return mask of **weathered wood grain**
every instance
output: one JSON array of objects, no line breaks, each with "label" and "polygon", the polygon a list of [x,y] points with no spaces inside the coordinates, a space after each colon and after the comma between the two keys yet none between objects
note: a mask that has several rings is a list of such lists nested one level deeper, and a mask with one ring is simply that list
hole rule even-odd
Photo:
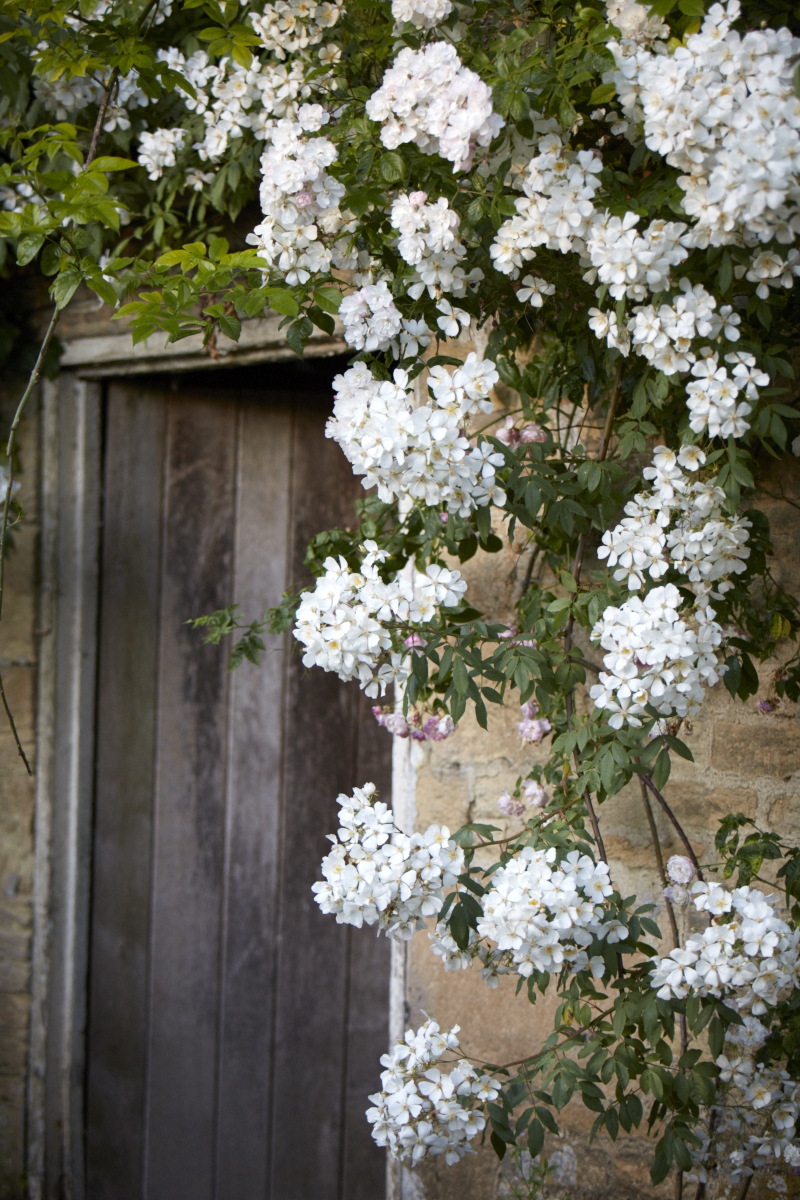
[{"label": "weathered wood grain", "polygon": [[303,667],[289,637],[271,641],[260,666],[227,673],[227,647],[203,647],[185,620],[236,600],[253,617],[308,578],[303,561],[308,540],[319,528],[352,522],[359,487],[338,448],[324,437],[325,405],[315,396],[152,395],[115,387],[109,394],[102,611],[88,1120],[90,1200],[383,1200],[385,1158],[373,1145],[364,1115],[367,1094],[376,1088],[388,1025],[388,945],[369,930],[351,930],[320,914],[310,891],[337,820],[336,794],[372,779],[388,798],[391,744],[356,687]]},{"label": "weathered wood grain", "polygon": [[221,914],[224,856],[227,720],[227,673],[225,655],[212,646],[202,646],[186,625],[187,618],[220,608],[231,601],[236,455],[236,409],[213,401],[169,399],[160,619],[158,722],[155,799],[147,1107],[145,1122],[145,1194],[149,1200],[212,1200],[214,1188]]},{"label": "weathered wood grain", "polygon": [[105,501],[101,574],[98,732],[92,881],[91,964],[89,1011],[89,1055],[87,1090],[87,1195],[94,1200],[114,1200],[141,1195],[142,1182],[152,834],[164,427],[165,407],[162,396],[115,386],[108,404],[104,479]]}]

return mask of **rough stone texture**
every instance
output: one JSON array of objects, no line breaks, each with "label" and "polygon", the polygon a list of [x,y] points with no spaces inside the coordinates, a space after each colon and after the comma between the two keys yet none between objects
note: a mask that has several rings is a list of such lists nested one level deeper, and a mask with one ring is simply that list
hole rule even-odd
[{"label": "rough stone texture", "polygon": [[[25,1079],[29,1017],[32,843],[34,788],[18,755],[4,712],[0,712],[0,1195],[6,1200],[15,1200],[25,1195],[24,1162]],[[6,693],[24,748],[33,766],[35,758],[34,727],[36,641],[35,616],[36,555],[38,543],[37,486],[37,424],[34,401],[28,417],[22,421],[19,443],[20,491],[16,494],[26,513],[13,532],[14,545],[6,561],[5,591],[0,629],[0,664]],[[7,430],[13,410],[14,396],[5,396],[0,403],[1,426]]]},{"label": "rough stone texture", "polygon": [[[759,714],[755,700],[768,696],[778,663],[767,663],[760,671],[762,689],[745,704],[732,700],[721,684],[710,693],[706,704],[685,735],[694,757],[693,763],[674,757],[665,795],[702,862],[714,862],[714,836],[720,816],[739,811],[788,837],[800,838],[800,727],[795,706],[784,702],[770,715]],[[518,708],[490,708],[488,733],[481,730],[467,713],[456,736],[441,744],[425,743],[416,792],[418,829],[436,821],[454,829],[468,820],[491,822],[508,833],[518,826],[496,810],[497,797],[547,756],[545,746],[524,747],[517,734]],[[549,997],[532,1007],[523,996],[515,997],[515,979],[501,979],[498,989],[487,990],[477,971],[444,974],[423,933],[416,936],[410,950],[407,1000],[410,1024],[417,1026],[428,1012],[444,1027],[460,1024],[462,1044],[469,1053],[502,1064],[535,1050],[548,1032],[553,1002]],[[564,1138],[548,1138],[544,1151],[562,1164],[548,1187],[547,1196],[585,1200],[673,1194],[671,1179],[654,1191],[648,1178],[653,1145],[643,1136],[619,1139],[614,1146],[603,1136],[590,1146],[587,1138],[594,1114],[571,1104],[563,1116]],[[663,901],[639,786],[632,784],[601,807],[600,819],[615,881],[624,895],[636,892],[641,902],[656,902],[663,919]],[[490,1200],[512,1195],[503,1181],[507,1170],[485,1146],[451,1169],[438,1160],[417,1170],[403,1189],[403,1200]],[[480,554],[465,566],[470,600],[496,617],[509,620],[524,579],[528,554],[521,539],[516,546],[493,556]],[[787,504],[764,497],[777,546],[772,571],[795,595],[800,594],[800,559],[797,554],[798,512]],[[791,1173],[771,1184],[753,1183],[750,1198],[796,1194],[800,1183]],[[656,823],[665,855],[682,852],[681,844],[662,810],[655,808]],[[800,463],[783,464],[780,484],[789,498],[800,499]],[[587,658],[599,661],[598,649],[583,643]],[[765,490],[779,494],[777,479],[767,479]],[[684,932],[692,928],[691,916],[683,915]]]}]

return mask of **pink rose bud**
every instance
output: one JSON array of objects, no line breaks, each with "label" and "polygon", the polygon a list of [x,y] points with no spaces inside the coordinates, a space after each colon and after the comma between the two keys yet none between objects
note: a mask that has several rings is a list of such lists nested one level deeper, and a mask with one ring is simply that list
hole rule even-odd
[{"label": "pink rose bud", "polygon": [[521,816],[525,812],[526,806],[525,801],[514,798],[506,789],[498,799],[497,804],[499,811],[505,815],[515,817]]},{"label": "pink rose bud", "polygon": [[443,525],[447,525],[448,521],[448,513],[444,512],[439,514]]},{"label": "pink rose bud", "polygon": [[294,202],[297,207],[302,209],[311,205],[314,199],[313,193],[306,190],[304,190],[297,193],[294,198]]},{"label": "pink rose bud", "polygon": [[425,736],[430,740],[435,741],[441,741],[445,740],[455,732],[457,727],[449,715],[446,715],[440,718],[434,716],[429,718],[424,724],[423,728]]},{"label": "pink rose bud", "polygon": [[545,807],[549,802],[550,797],[543,787],[535,780],[526,780],[522,786],[523,793],[526,801],[534,808]]},{"label": "pink rose bud", "polygon": [[548,434],[540,425],[533,423],[524,427],[519,434],[519,439],[521,443],[545,442],[548,438]]},{"label": "pink rose bud", "polygon": [[497,439],[509,447],[515,446],[520,442],[521,438],[520,432],[515,428],[513,416],[507,417],[503,427],[498,430],[496,434]]},{"label": "pink rose bud", "polygon": [[427,644],[420,635],[416,632],[409,635],[404,641],[404,645],[410,649],[423,647]]},{"label": "pink rose bud", "polygon": [[538,703],[533,699],[532,699],[521,705],[521,712],[524,719],[531,720],[535,718],[539,711]]},{"label": "pink rose bud", "polygon": [[425,205],[429,195],[424,191],[420,190],[411,193],[408,198],[410,205],[414,208],[419,208]]},{"label": "pink rose bud", "polygon": [[518,734],[524,742],[537,743],[541,741],[546,733],[550,730],[550,723],[546,718],[534,719],[526,719],[517,724]]}]

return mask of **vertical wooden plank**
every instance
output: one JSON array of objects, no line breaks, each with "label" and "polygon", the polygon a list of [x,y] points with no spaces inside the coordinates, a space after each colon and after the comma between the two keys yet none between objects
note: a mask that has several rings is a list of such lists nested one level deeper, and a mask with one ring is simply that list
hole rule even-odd
[{"label": "vertical wooden plank", "polygon": [[164,397],[114,385],[107,401],[103,535],[95,816],[93,844],[91,958],[87,1116],[87,1194],[93,1200],[141,1197],[144,1101],[153,797],[164,422]]},{"label": "vertical wooden plank", "polygon": [[[343,686],[334,675],[305,670],[296,654],[289,664],[285,725],[285,770],[274,1057],[273,1110],[271,1146],[271,1200],[337,1200],[339,1192],[343,1070],[346,1052],[347,970],[347,930],[321,914],[310,891],[327,845],[325,835],[336,828],[336,795],[352,786],[355,761],[355,710],[357,688]],[[303,558],[310,536],[320,529],[352,520],[355,489],[351,469],[336,445],[324,438],[324,424],[318,409],[297,406],[292,493],[293,578],[304,578]]]},{"label": "vertical wooden plank", "polygon": [[[217,1200],[265,1200],[268,1184],[267,1140],[269,1117],[276,925],[276,898],[280,813],[283,690],[286,661],[286,641],[269,640],[260,668],[246,663],[231,677],[229,705],[229,762],[221,1033],[219,1062]],[[233,594],[246,616],[257,616],[278,602],[288,583],[290,474],[292,446],[292,409],[251,403],[240,408],[235,572]]]},{"label": "vertical wooden plank", "polygon": [[220,946],[225,785],[227,663],[217,647],[203,647],[186,626],[187,619],[230,603],[234,516],[236,414],[234,406],[203,400],[169,400],[159,673],[159,721],[157,755],[145,1167],[145,1200],[212,1200],[214,1181]]},{"label": "vertical wooden plank", "polygon": [[[347,1058],[344,1068],[344,1115],[342,1139],[342,1180],[339,1200],[383,1200],[385,1193],[386,1153],[375,1145],[365,1113],[369,1105],[368,1096],[380,1088],[380,1058],[388,1048],[390,942],[383,936],[378,937],[372,929],[352,929],[349,959],[349,999],[347,1019]],[[355,784],[374,782],[381,798],[388,804],[391,799],[391,735],[377,724],[371,711],[372,701],[360,692],[357,707],[358,734]]]},{"label": "vertical wooden plank", "polygon": [[64,1195],[84,1200],[84,1138],[86,999],[92,806],[95,742],[96,641],[100,499],[100,386],[66,376],[59,385],[58,544],[56,622],[56,673],[52,787],[52,844],[49,904],[46,1052],[46,1174],[44,1196],[55,1199]]}]

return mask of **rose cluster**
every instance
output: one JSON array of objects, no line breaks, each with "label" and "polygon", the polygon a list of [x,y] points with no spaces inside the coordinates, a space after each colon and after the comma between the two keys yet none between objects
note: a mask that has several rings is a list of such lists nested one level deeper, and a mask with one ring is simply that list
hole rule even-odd
[{"label": "rose cluster", "polygon": [[627,927],[616,921],[605,922],[604,900],[613,892],[607,865],[574,851],[557,863],[555,849],[538,850],[526,846],[520,854],[492,874],[490,887],[481,899],[483,913],[477,924],[477,935],[492,940],[511,968],[524,978],[536,972],[558,971],[566,963],[574,972],[590,969],[601,978],[606,967],[600,954],[589,959],[587,949],[604,938],[613,943],[627,936]]},{"label": "rose cluster", "polygon": [[430,43],[417,51],[405,46],[384,75],[380,88],[366,101],[366,113],[373,121],[382,122],[381,140],[389,150],[413,141],[425,153],[436,154],[453,163],[454,171],[469,169],[476,146],[488,146],[505,123],[492,109],[492,90],[476,73],[462,65],[454,45],[444,41]]},{"label": "rose cluster", "polygon": [[458,572],[430,563],[425,572],[399,573],[388,584],[380,577],[379,565],[389,556],[370,540],[364,543],[364,552],[358,572],[351,571],[344,558],[324,560],[325,573],[317,579],[314,589],[303,593],[297,610],[294,637],[304,645],[303,664],[334,672],[345,682],[356,678],[369,697],[382,694],[392,680],[406,678],[409,672],[408,651],[393,626],[427,624],[436,619],[440,606],[453,607],[459,604],[467,586]]},{"label": "rose cluster", "polygon": [[432,825],[424,833],[404,834],[396,826],[390,809],[376,799],[374,784],[366,784],[350,797],[343,794],[337,798],[340,806],[338,835],[328,835],[333,849],[323,858],[321,868],[324,881],[313,884],[314,898],[324,913],[335,913],[337,923],[357,926],[377,924],[387,936],[403,940],[411,938],[416,930],[426,927],[427,919],[436,917],[444,901],[443,888],[453,886],[464,865],[463,850],[450,839],[448,828]]},{"label": "rose cluster", "polygon": [[381,1091],[369,1097],[374,1106],[367,1111],[367,1119],[373,1126],[372,1136],[379,1146],[388,1148],[393,1157],[416,1164],[426,1156],[444,1155],[447,1163],[452,1165],[472,1149],[468,1143],[485,1128],[486,1122],[481,1110],[487,1103],[496,1099],[502,1086],[500,1081],[484,1073],[479,1075],[466,1059],[458,1059],[447,1072],[441,1063],[446,1054],[459,1050],[458,1026],[443,1034],[437,1023],[429,1019],[416,1031],[408,1030],[402,1043],[397,1044],[391,1053],[382,1057]]},{"label": "rose cluster", "polygon": [[695,593],[696,602],[689,608],[677,587],[670,583],[630,597],[621,605],[606,608],[590,635],[605,650],[604,671],[589,692],[597,707],[611,711],[611,728],[641,724],[648,703],[665,716],[689,716],[703,701],[705,688],[716,684],[723,673],[724,631],[707,599],[721,596],[733,586],[730,576],[744,572],[749,554],[747,543],[750,522],[725,512],[725,496],[713,478],[707,481],[690,478],[705,462],[704,453],[688,445],[677,454],[663,446],[656,449],[652,466],[642,473],[651,483],[651,491],[639,493],[626,506],[623,520],[605,534],[597,555],[614,569],[614,577],[636,593],[672,569],[680,573],[682,585]]},{"label": "rose cluster", "polygon": [[406,494],[430,506],[446,505],[448,512],[468,516],[476,507],[504,503],[505,495],[496,483],[496,469],[504,460],[487,442],[472,447],[463,431],[471,416],[493,410],[489,394],[498,377],[495,366],[472,353],[452,374],[439,365],[430,370],[428,386],[433,402],[414,408],[406,372],[396,370],[392,381],[375,379],[365,363],[357,363],[333,381],[336,400],[325,434],[338,442],[357,475],[364,475],[363,487],[377,486],[379,498],[387,502]]},{"label": "rose cluster", "polygon": [[690,994],[723,998],[741,1012],[748,1012],[757,1017],[763,1015],[800,981],[800,931],[794,930],[777,915],[778,898],[745,885],[730,892],[717,883],[695,882],[692,886],[695,908],[710,915],[711,923],[703,930],[688,937],[684,947],[673,949],[669,956],[656,961],[651,977],[651,985],[662,999],[683,998]]}]

